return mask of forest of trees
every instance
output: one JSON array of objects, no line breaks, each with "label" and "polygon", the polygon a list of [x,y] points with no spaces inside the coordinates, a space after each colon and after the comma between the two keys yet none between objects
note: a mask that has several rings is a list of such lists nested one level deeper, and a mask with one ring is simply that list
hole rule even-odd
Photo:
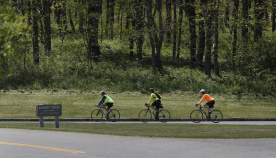
[{"label": "forest of trees", "polygon": [[[96,74],[101,70],[95,71],[96,68],[104,69],[104,61],[109,60],[111,52],[121,51],[109,48],[108,43],[114,42],[112,46],[120,45],[125,48],[121,50],[124,54],[119,55],[112,59],[116,64],[121,60],[128,65],[139,65],[151,67],[151,73],[163,76],[170,76],[173,69],[168,69],[169,66],[187,69],[198,70],[209,78],[218,77],[219,82],[228,82],[225,76],[231,74],[247,77],[244,82],[231,81],[230,86],[240,86],[249,79],[251,84],[267,83],[265,93],[275,92],[276,73],[275,69],[276,65],[276,28],[275,24],[276,8],[276,0],[0,0],[0,75],[0,89],[7,88],[26,88],[30,82],[35,83],[37,79],[42,78],[42,88],[55,87],[56,75],[69,74],[75,71],[80,78],[88,78],[92,76],[96,79],[101,78]],[[128,71],[142,71],[140,68]],[[111,78],[110,82],[120,83]],[[100,75],[108,79],[109,76]],[[138,80],[134,80],[135,84],[138,84]],[[257,82],[253,80],[260,80],[263,82]],[[247,85],[248,89],[253,85]],[[59,79],[67,78],[64,76]],[[52,64],[57,62],[61,64]],[[65,87],[58,85],[57,87]],[[58,67],[51,67],[53,65]]]}]

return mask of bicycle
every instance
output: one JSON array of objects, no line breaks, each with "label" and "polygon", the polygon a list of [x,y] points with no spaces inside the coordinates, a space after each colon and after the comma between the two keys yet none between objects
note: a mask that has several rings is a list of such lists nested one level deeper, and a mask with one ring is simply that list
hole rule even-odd
[{"label": "bicycle", "polygon": [[91,118],[95,120],[96,121],[98,121],[103,120],[103,116],[105,115],[106,120],[110,120],[111,118],[114,122],[119,119],[120,119],[120,114],[118,110],[114,109],[109,109],[109,112],[106,114],[104,114],[104,112],[103,107],[101,106],[97,106],[97,105],[95,106],[99,108],[94,109],[91,113]]},{"label": "bicycle", "polygon": [[211,112],[209,113],[207,113],[203,110],[204,106],[203,108],[200,104],[196,104],[196,108],[197,106],[198,110],[193,110],[190,115],[190,119],[195,123],[199,123],[202,119],[203,121],[203,113],[206,117],[207,122],[209,120],[213,122],[214,123],[218,123],[222,120],[223,116],[221,111],[216,109],[211,108]]},{"label": "bicycle", "polygon": [[[151,120],[152,120],[152,116],[156,117],[156,113],[154,112],[150,109],[150,105],[149,104],[145,104],[145,105],[147,108],[148,109],[144,109],[140,111],[138,115],[139,119],[140,120],[145,123]],[[171,116],[169,111],[164,109],[160,110],[159,109],[159,113],[158,116],[157,116],[160,121],[164,123],[168,121],[169,119],[170,121]]]}]

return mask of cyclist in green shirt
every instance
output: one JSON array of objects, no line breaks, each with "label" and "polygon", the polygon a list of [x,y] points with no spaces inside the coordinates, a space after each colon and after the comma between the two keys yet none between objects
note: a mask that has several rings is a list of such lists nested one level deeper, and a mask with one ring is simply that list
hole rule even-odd
[{"label": "cyclist in green shirt", "polygon": [[153,88],[149,88],[149,90],[148,90],[151,96],[150,95],[150,100],[145,104],[149,104],[151,107],[156,113],[155,119],[158,120],[159,108],[163,108],[161,104],[161,96],[157,93],[155,93]]},{"label": "cyclist in green shirt", "polygon": [[[106,95],[105,91],[101,91],[100,93],[103,97],[101,101],[99,102],[98,106],[101,106],[102,105],[105,110],[104,114],[106,114],[110,111],[109,110],[113,105],[114,101],[107,95]],[[107,105],[108,108],[106,108]]]}]

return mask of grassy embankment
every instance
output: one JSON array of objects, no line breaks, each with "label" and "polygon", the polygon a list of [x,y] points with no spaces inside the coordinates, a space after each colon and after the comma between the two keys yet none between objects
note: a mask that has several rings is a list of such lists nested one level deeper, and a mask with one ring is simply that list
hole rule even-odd
[{"label": "grassy embankment", "polygon": [[[53,92],[49,91],[25,91],[24,93],[15,91],[10,91],[5,93],[1,92],[0,95],[0,118],[37,118],[36,113],[36,104],[62,104],[63,110],[63,115],[59,118],[90,118],[90,114],[95,105],[100,101],[101,97],[99,93],[95,91],[82,93],[78,91],[71,90],[66,91]],[[269,97],[243,96],[241,99],[234,95],[210,94],[216,101],[216,108],[221,110],[223,112],[224,118],[276,118],[276,112],[275,97]],[[195,105],[200,99],[200,94],[197,94],[185,92],[176,92],[174,93],[166,93],[162,94],[162,103],[166,109],[170,111],[172,118],[188,118],[191,111],[195,109]],[[118,109],[121,114],[121,118],[138,118],[138,112],[145,108],[144,103],[148,101],[150,95],[137,92],[107,92],[115,101],[114,108]]]},{"label": "grassy embankment", "polygon": [[[231,125],[213,124],[209,125],[197,124],[164,124],[160,123],[152,124],[136,123],[132,124],[126,123],[118,123],[114,124],[110,123],[74,123],[60,122],[60,129],[56,129],[53,122],[46,122],[44,128],[40,128],[38,122],[28,123],[24,123],[0,122],[0,128],[15,128],[37,130],[47,130],[73,132],[127,136],[165,137],[172,138],[211,138],[222,139],[255,138],[276,138],[276,126]],[[10,91],[5,93],[1,92],[0,97],[0,118],[36,118],[35,109],[36,104],[51,104],[60,103],[63,107],[63,115],[59,118],[89,118],[91,110],[95,107],[91,106],[95,104],[102,98],[98,92],[91,92],[81,93],[78,91],[61,91],[57,92],[37,91],[26,91],[23,93],[15,91]],[[237,117],[258,118],[262,117],[269,118],[275,118],[276,107],[275,104],[275,98],[271,97],[255,97],[249,96],[238,99],[233,95],[227,95],[211,94],[217,101],[216,107],[222,111],[225,118],[239,118]],[[164,93],[162,98],[165,108],[171,112],[173,118],[189,118],[189,113],[195,108],[194,105],[200,98],[198,94],[179,92],[174,93]],[[142,105],[149,99],[149,95],[136,92],[129,92],[120,93],[110,92],[109,95],[115,100],[115,104],[114,108],[120,110],[122,118],[137,118],[138,112],[145,107]]]},{"label": "grassy embankment", "polygon": [[38,123],[0,123],[0,128],[17,128],[35,130],[47,130],[56,131],[75,132],[79,133],[102,134],[124,136],[153,137],[178,138],[188,138],[219,139],[245,139],[268,138],[276,138],[276,125],[231,125],[213,124],[209,125],[197,124],[183,124],[153,123],[104,123],[60,123],[60,128],[55,128],[54,123],[45,123],[45,128],[40,128]]}]

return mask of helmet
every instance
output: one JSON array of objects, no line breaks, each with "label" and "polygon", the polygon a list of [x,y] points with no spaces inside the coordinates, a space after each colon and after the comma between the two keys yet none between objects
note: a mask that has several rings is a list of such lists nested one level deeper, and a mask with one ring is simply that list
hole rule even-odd
[{"label": "helmet", "polygon": [[104,90],[99,93],[101,94],[105,94],[105,91]]},{"label": "helmet", "polygon": [[154,89],[153,88],[149,88],[148,91],[152,91],[153,93]]},{"label": "helmet", "polygon": [[200,93],[204,93],[202,94],[206,93],[205,89],[201,89],[200,92]]}]

